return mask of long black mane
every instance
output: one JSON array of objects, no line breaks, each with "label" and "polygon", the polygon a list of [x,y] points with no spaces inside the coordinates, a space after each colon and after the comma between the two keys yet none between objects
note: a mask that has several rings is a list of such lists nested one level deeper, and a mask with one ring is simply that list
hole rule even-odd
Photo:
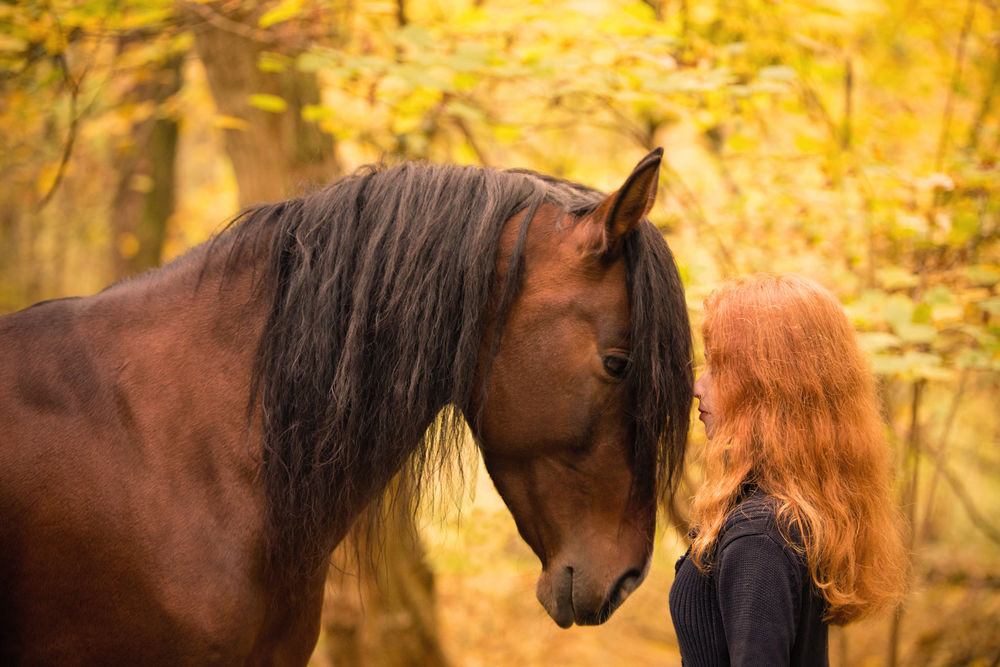
[{"label": "long black mane", "polygon": [[[270,557],[280,571],[298,563],[307,569],[329,553],[330,526],[348,526],[358,499],[373,500],[401,469],[415,490],[425,470],[451,457],[464,435],[462,416],[472,400],[481,344],[492,316],[496,337],[520,285],[521,256],[527,226],[539,204],[552,203],[577,216],[591,212],[604,197],[596,190],[531,172],[408,163],[388,169],[367,168],[314,194],[245,211],[228,234],[236,248],[262,247],[268,263],[259,287],[272,295],[269,317],[256,353],[251,404],[260,408],[264,443],[262,467],[270,522]],[[656,229],[646,223],[624,243],[633,321],[633,353],[629,380],[636,412],[635,468],[639,486],[666,485],[682,461],[691,396],[690,333],[681,283],[669,249]],[[504,285],[497,284],[496,260],[503,223],[526,210]]]}]

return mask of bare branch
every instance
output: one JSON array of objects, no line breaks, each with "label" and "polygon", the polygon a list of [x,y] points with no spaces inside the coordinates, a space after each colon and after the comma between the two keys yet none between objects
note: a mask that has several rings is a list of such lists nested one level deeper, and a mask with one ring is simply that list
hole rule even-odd
[{"label": "bare branch", "polygon": [[[906,513],[906,528],[908,532],[907,552],[913,554],[916,536],[915,519],[919,475],[920,431],[919,412],[926,380],[922,378],[912,383],[910,418],[906,449],[903,461],[904,468],[910,466],[910,477],[902,494],[901,503]],[[899,664],[899,648],[902,622],[905,611],[904,603],[900,602],[896,608],[891,622],[889,636],[889,649],[887,664],[893,667]]]},{"label": "bare branch", "polygon": [[951,79],[948,87],[943,115],[942,124],[935,161],[935,171],[940,171],[942,168],[949,135],[954,103],[955,92],[961,80],[966,44],[974,15],[976,0],[968,0],[966,11],[963,21],[955,56],[955,61]]},{"label": "bare branch", "polygon": [[979,146],[983,125],[993,108],[996,93],[1000,85],[1000,39],[995,42],[996,49],[993,58],[993,67],[975,118],[972,122],[966,147],[970,151],[976,150]]},{"label": "bare branch", "polygon": [[842,124],[840,141],[841,149],[845,151],[850,150],[852,142],[852,124],[854,81],[854,77],[853,62],[849,55],[845,60],[844,85],[844,111]]},{"label": "bare branch", "polygon": [[[945,454],[951,429],[964,394],[969,372],[967,367],[962,370],[957,388],[953,395],[936,450],[928,453],[942,461],[946,460]],[[935,493],[942,469],[939,465],[935,469],[929,485],[927,500],[925,504],[925,515],[919,535],[918,543],[929,532]]]},{"label": "bare branch", "polygon": [[929,455],[940,474],[948,483],[972,524],[977,529],[996,544],[1000,544],[1000,530],[993,526],[976,506],[965,486],[956,474],[950,470],[944,458],[939,452],[927,449],[923,450]]},{"label": "bare branch", "polygon": [[491,166],[490,160],[475,137],[467,122],[462,117],[452,115],[451,121],[456,125],[466,140],[470,147],[476,154],[479,161],[483,166]]},{"label": "bare branch", "polygon": [[210,4],[189,0],[177,0],[177,4],[183,9],[196,15],[210,25],[220,30],[266,45],[271,45],[274,40],[272,35],[268,32],[234,20],[213,8]]},{"label": "bare branch", "polygon": [[81,115],[77,113],[79,89],[78,82],[74,81],[70,75],[68,65],[64,54],[60,54],[57,59],[66,81],[70,89],[70,123],[67,137],[55,176],[48,190],[38,203],[37,210],[41,211],[51,200],[63,179],[74,147]]}]

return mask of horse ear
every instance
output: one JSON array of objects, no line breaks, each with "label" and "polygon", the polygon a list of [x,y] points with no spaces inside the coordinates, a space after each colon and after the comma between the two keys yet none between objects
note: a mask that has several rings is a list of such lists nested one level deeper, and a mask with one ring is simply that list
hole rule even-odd
[{"label": "horse ear", "polygon": [[615,257],[620,250],[622,240],[634,231],[653,206],[657,193],[659,169],[663,153],[663,148],[656,148],[640,161],[621,187],[602,202],[590,217],[591,236],[588,250],[604,257]]}]

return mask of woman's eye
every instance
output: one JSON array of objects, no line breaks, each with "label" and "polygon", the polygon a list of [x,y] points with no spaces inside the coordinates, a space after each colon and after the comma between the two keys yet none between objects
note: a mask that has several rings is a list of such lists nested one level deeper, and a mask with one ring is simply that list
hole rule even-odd
[{"label": "woman's eye", "polygon": [[606,355],[602,357],[604,370],[611,376],[617,378],[623,377],[628,365],[628,360],[626,357],[614,355]]}]

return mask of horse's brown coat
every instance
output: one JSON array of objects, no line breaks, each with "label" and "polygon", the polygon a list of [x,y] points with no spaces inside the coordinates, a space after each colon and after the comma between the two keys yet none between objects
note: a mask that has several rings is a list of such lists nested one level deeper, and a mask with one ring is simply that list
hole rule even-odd
[{"label": "horse's brown coat", "polygon": [[[284,562],[290,573],[278,579],[268,572],[266,498],[260,476],[259,409],[247,437],[247,403],[254,357],[267,314],[265,301],[253,288],[255,262],[234,273],[222,266],[227,260],[205,250],[168,268],[169,280],[147,275],[86,298],[52,301],[0,318],[0,664],[305,664],[317,637],[325,569]],[[537,597],[560,625],[602,622],[644,576],[652,546],[654,523],[653,489],[633,489],[627,393],[603,365],[602,354],[629,354],[631,332],[621,240],[639,224],[654,193],[658,153],[644,161],[623,188],[587,218],[576,221],[550,206],[542,206],[527,233],[523,287],[513,304],[489,376],[485,404],[462,407],[482,417],[475,429],[488,469],[524,537],[543,563]],[[505,226],[496,265],[503,272],[518,230],[517,216]],[[344,513],[356,517],[371,498],[360,497]],[[340,541],[351,525],[331,526],[330,543]],[[278,587],[277,580],[296,582],[297,597]]]}]

